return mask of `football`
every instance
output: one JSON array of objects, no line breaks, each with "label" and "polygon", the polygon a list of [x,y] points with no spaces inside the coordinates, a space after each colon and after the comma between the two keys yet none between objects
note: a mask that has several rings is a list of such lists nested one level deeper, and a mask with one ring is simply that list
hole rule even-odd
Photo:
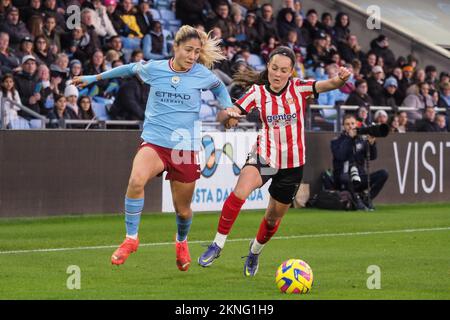
[{"label": "football", "polygon": [[275,279],[278,288],[284,293],[291,293],[304,294],[308,293],[311,289],[313,284],[313,273],[311,267],[305,262],[299,259],[290,259],[283,262],[278,268],[276,272]]}]

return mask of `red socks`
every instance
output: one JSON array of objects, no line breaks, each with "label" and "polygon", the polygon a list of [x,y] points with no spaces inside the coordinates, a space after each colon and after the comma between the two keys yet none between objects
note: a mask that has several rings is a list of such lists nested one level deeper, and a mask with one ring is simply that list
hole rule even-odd
[{"label": "red socks", "polygon": [[270,226],[265,218],[263,218],[258,231],[256,239],[257,239],[258,243],[263,244],[267,243],[270,239],[277,231],[281,221],[281,219],[277,220],[276,224],[272,227]]},{"label": "red socks", "polygon": [[245,200],[238,199],[233,192],[232,192],[226,200],[223,207],[219,222],[218,228],[218,232],[224,235],[228,235],[239,213],[241,208],[245,202]]}]

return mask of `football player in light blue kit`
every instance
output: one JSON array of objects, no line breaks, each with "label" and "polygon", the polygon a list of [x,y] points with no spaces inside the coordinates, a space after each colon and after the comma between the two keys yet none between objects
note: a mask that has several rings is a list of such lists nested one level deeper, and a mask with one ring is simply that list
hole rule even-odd
[{"label": "football player in light blue kit", "polygon": [[176,241],[176,264],[181,271],[187,271],[191,260],[187,243],[187,237],[192,221],[192,211],[190,206],[196,181],[200,176],[200,168],[197,157],[200,146],[200,129],[194,123],[198,121],[201,102],[201,90],[210,89],[216,95],[222,107],[230,107],[227,111],[219,113],[219,121],[223,121],[237,115],[231,111],[232,102],[224,84],[209,70],[216,61],[225,59],[218,44],[220,40],[209,39],[207,34],[188,26],[182,26],[176,34],[174,45],[174,58],[167,60],[134,63],[121,66],[97,75],[74,77],[74,85],[85,86],[99,80],[136,75],[144,82],[151,86],[145,113],[144,129],[141,136],[143,141],[134,159],[125,199],[126,238],[111,257],[111,263],[118,265],[123,264],[131,253],[136,251],[139,245],[138,232],[140,216],[144,206],[144,187],[150,180],[164,171],[168,173],[166,179],[170,180],[172,196],[176,215],[177,228]]}]

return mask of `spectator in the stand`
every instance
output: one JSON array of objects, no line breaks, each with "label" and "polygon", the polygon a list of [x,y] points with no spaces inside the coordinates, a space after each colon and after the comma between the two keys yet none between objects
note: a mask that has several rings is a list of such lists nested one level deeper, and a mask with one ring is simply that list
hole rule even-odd
[{"label": "spectator in the stand", "polygon": [[224,0],[217,3],[214,9],[213,15],[208,19],[207,25],[207,29],[211,29],[216,26],[220,28],[222,33],[222,39],[228,39],[233,37],[231,26],[231,22],[229,12],[230,14],[230,8],[228,2]]},{"label": "spectator in the stand", "polygon": [[423,116],[424,117],[420,120],[416,121],[415,126],[416,124],[416,131],[421,132],[437,132],[441,131],[437,123],[435,122],[436,112],[434,107],[427,106],[424,111]]},{"label": "spectator in the stand", "polygon": [[277,28],[277,22],[273,14],[273,8],[271,4],[269,3],[265,3],[261,8],[261,17],[258,22],[258,26],[259,34],[263,37],[268,37],[273,36],[277,39],[279,38]]},{"label": "spectator in the stand", "polygon": [[372,70],[372,75],[368,78],[367,82],[368,86],[368,92],[372,99],[375,105],[379,106],[382,105],[383,95],[384,89],[383,87],[385,74],[384,73],[382,67],[378,66],[374,66]]},{"label": "spectator in the stand", "polygon": [[307,48],[307,53],[306,62],[309,68],[310,67],[316,68],[322,64],[324,65],[330,63],[331,58],[330,53],[327,49],[327,41],[326,32],[320,31],[315,35],[313,43]]},{"label": "spectator in the stand", "polygon": [[44,21],[43,34],[45,37],[49,46],[50,51],[54,54],[61,52],[61,37],[62,33],[60,29],[58,28],[57,27],[56,17],[54,15],[50,14],[46,15]]},{"label": "spectator in the stand", "polygon": [[375,124],[379,125],[380,124],[388,124],[388,120],[389,120],[387,112],[384,110],[378,110],[375,112],[374,119]]},{"label": "spectator in the stand", "polygon": [[405,96],[404,96],[403,92],[401,92],[399,87],[401,82],[403,78],[403,73],[401,67],[397,66],[393,69],[393,70],[390,76],[394,78],[397,82],[397,86],[398,85],[395,98],[396,98],[396,103],[397,105],[401,105],[401,103],[403,100]]},{"label": "spectator in the stand", "polygon": [[92,108],[92,103],[90,97],[86,96],[80,96],[78,100],[78,110],[79,110],[78,114],[78,118],[82,120],[91,120],[95,118],[95,113],[93,109]]},{"label": "spectator in the stand", "polygon": [[144,56],[146,60],[159,60],[166,59],[169,55],[167,43],[166,39],[163,33],[162,24],[158,21],[154,21],[152,28],[150,33],[146,34],[143,40],[143,50]]},{"label": "spectator in the stand", "polygon": [[295,18],[295,12],[290,8],[284,8],[279,11],[279,12],[277,16],[277,25],[278,35],[280,39],[284,39],[286,36],[289,30],[294,30],[296,29]]},{"label": "spectator in the stand", "polygon": [[150,88],[148,85],[143,82],[136,76],[129,78],[124,82],[123,82],[118,91],[116,99],[113,104],[110,111],[112,118],[118,120],[144,120],[145,107]]},{"label": "spectator in the stand", "polygon": [[[123,49],[123,45],[121,37],[118,35],[110,38],[108,43],[107,45],[107,49],[113,50],[119,55],[120,59],[125,59],[125,54]],[[123,61],[126,62],[128,61]]]},{"label": "spectator in the stand", "polygon": [[8,33],[4,32],[0,32],[0,68],[2,74],[17,72],[21,70],[20,64],[20,60],[11,50],[9,46],[9,37]]},{"label": "spectator in the stand", "polygon": [[413,76],[414,83],[417,84],[425,82],[426,76],[425,70],[423,69],[416,69]]},{"label": "spectator in the stand", "polygon": [[361,62],[363,63],[362,66],[361,73],[364,77],[366,79],[369,77],[372,71],[372,70],[376,65],[377,59],[377,55],[373,52],[369,52],[367,55],[366,59]]},{"label": "spectator in the stand", "polygon": [[[67,109],[67,105],[66,96],[58,94],[54,96],[54,106],[47,116],[49,120],[58,120],[63,119],[67,120],[78,119],[77,115],[76,115],[72,109],[68,108]],[[50,122],[47,128],[61,128],[60,123],[58,122]],[[72,128],[72,125],[66,125],[66,128]]]},{"label": "spectator in the stand", "polygon": [[[7,98],[11,100],[20,105],[22,105],[19,93],[15,87],[13,75],[8,73],[3,76],[1,81],[0,100],[3,98]],[[3,112],[3,123],[4,124],[0,123],[0,127],[3,128],[3,124],[6,126],[10,125],[10,122],[16,120],[20,119],[18,112],[21,109],[8,101],[5,101],[3,105],[3,110],[0,110],[0,112]]]},{"label": "spectator in the stand", "polygon": [[[137,23],[135,14],[137,13],[137,10],[134,5],[132,0],[122,0],[122,6],[120,12],[120,16],[121,18],[129,28],[131,32],[128,36],[128,38],[136,39],[137,40],[143,37],[143,34],[140,29]],[[136,43],[139,44],[138,40]],[[132,49],[136,49],[134,48],[129,48]]]},{"label": "spectator in the stand", "polygon": [[302,55],[306,57],[306,48],[312,43],[312,39],[308,30],[304,27],[303,23],[304,23],[303,17],[301,15],[297,15],[295,18],[296,29],[297,33],[298,44],[302,49]]},{"label": "spectator in the stand", "polygon": [[[9,46],[9,37],[8,33],[4,32],[0,32],[0,77],[2,74],[15,73],[21,71],[20,60],[14,53],[14,50],[11,50]],[[2,12],[1,2],[0,5],[0,16],[8,7],[4,7]]]},{"label": "spectator in the stand", "polygon": [[310,39],[314,39],[315,35],[319,33],[321,29],[319,27],[318,15],[316,10],[314,9],[309,9],[306,15],[306,19],[303,23],[303,25],[309,32]]},{"label": "spectator in the stand", "polygon": [[441,132],[445,132],[449,131],[448,128],[446,120],[446,118],[445,114],[442,114],[440,113],[436,115],[435,120],[436,123],[439,130],[437,131]]},{"label": "spectator in the stand", "polygon": [[293,30],[289,30],[286,36],[286,37],[282,43],[283,46],[286,46],[293,50],[294,52],[299,51],[301,51],[300,47],[297,44],[297,31],[292,29]]},{"label": "spectator in the stand", "polygon": [[120,15],[120,10],[117,10],[117,0],[104,0],[104,5],[106,9],[107,15],[112,24],[113,27],[119,36],[124,37],[122,38],[128,37],[131,31],[127,24],[123,21]]},{"label": "spectator in the stand", "polygon": [[332,15],[328,12],[324,12],[323,14],[322,12],[321,20],[319,23],[319,28],[324,31],[331,36],[333,36],[334,32],[333,24],[333,20]]},{"label": "spectator in the stand", "polygon": [[33,50],[34,48],[33,40],[31,39],[32,38],[27,36],[21,40],[19,49],[16,53],[16,56],[20,59],[21,59],[25,56],[30,55],[35,55]]},{"label": "spectator in the stand", "polygon": [[77,102],[79,94],[79,92],[76,86],[72,85],[67,85],[64,91],[64,95],[66,98],[66,106],[71,109],[78,117],[79,113],[79,108]]},{"label": "spectator in the stand", "polygon": [[439,76],[439,80],[438,87],[439,90],[442,90],[443,85],[446,83],[450,83],[450,74],[448,72],[442,71]]},{"label": "spectator in the stand", "polygon": [[396,63],[396,59],[394,54],[390,48],[389,49],[389,44],[387,36],[380,34],[377,38],[373,39],[370,44],[371,48],[371,52],[372,51],[378,56],[382,57],[383,59],[386,71],[389,72],[392,70]]},{"label": "spectator in the stand", "polygon": [[66,27],[66,22],[64,16],[66,7],[65,9],[64,3],[59,3],[57,6],[57,1],[55,0],[43,0],[42,10],[46,16],[51,15],[55,17],[56,19],[56,23],[61,30],[64,30]]},{"label": "spectator in the stand", "polygon": [[368,108],[373,105],[373,101],[371,97],[367,94],[368,92],[368,88],[367,81],[365,80],[357,80],[355,83],[355,91],[351,93],[345,103],[347,105],[349,105],[364,106]]},{"label": "spectator in the stand", "polygon": [[130,63],[136,62],[140,62],[140,61],[144,60],[144,54],[142,50],[141,49],[137,49],[132,52],[131,57]]},{"label": "spectator in the stand", "polygon": [[349,30],[350,21],[349,17],[346,13],[342,12],[340,12],[336,15],[333,37],[333,41],[336,46],[338,46],[340,42],[345,43],[347,42],[348,37],[350,34],[350,28]]},{"label": "spectator in the stand", "polygon": [[5,19],[5,15],[8,9],[12,6],[13,6],[12,1],[13,0],[3,0],[1,1],[0,2],[0,19],[3,20]]},{"label": "spectator in the stand", "polygon": [[[84,69],[84,74],[99,74],[106,71],[106,67],[103,52],[99,49],[97,49],[92,56]],[[89,86],[88,85],[89,91],[89,96],[93,97],[96,96],[103,96],[108,87],[109,81],[105,79],[102,79]]]},{"label": "spectator in the stand", "polygon": [[[151,1],[149,0],[139,0],[138,12],[136,14],[136,20],[139,27],[139,28],[144,35],[150,32],[153,21],[153,17],[150,8]],[[194,7],[198,4],[195,3],[198,1],[192,1],[191,0],[190,5]]]},{"label": "spectator in the stand", "polygon": [[[27,107],[38,113],[40,110],[39,106],[39,102],[41,98],[39,94],[34,92],[35,87],[37,83],[36,72],[37,66],[35,56],[30,55],[23,57],[22,62],[22,71],[15,76],[15,84],[21,98],[22,104]],[[31,119],[28,114],[23,113],[22,116],[27,119]]]},{"label": "spectator in the stand", "polygon": [[9,34],[9,44],[12,49],[17,50],[20,44],[20,41],[25,37],[30,37],[31,35],[27,29],[25,24],[20,20],[19,15],[19,11],[17,7],[11,6],[6,12],[6,19],[0,26],[0,30]]},{"label": "spectator in the stand", "polygon": [[358,42],[357,36],[352,34],[349,34],[345,42],[339,42],[337,46],[338,51],[342,58],[345,62],[350,63],[355,59],[357,59],[361,61],[364,61],[366,57],[364,52],[363,52],[361,47]]},{"label": "spectator in the stand", "polygon": [[363,79],[364,77],[361,73],[362,66],[362,62],[358,59],[354,59],[351,63],[353,70],[353,77],[355,81]]},{"label": "spectator in the stand", "polygon": [[[38,67],[37,74],[37,82],[34,89],[34,94],[39,94],[40,98],[38,104],[39,104],[40,114],[45,115],[45,117],[53,106],[52,93],[53,93],[51,85],[50,71],[46,64],[42,64]],[[51,96],[51,99],[48,98]]]},{"label": "spectator in the stand", "polygon": [[87,31],[86,26],[83,25],[75,27],[72,31],[70,36],[69,51],[71,53],[72,57],[81,61],[86,61],[92,56],[96,49],[96,45],[91,39],[90,35]]},{"label": "spectator in the stand", "polygon": [[433,102],[431,97],[429,94],[429,85],[424,82],[418,83],[420,84],[410,86],[407,91],[407,95],[405,99],[402,103],[402,105],[413,109],[408,111],[408,116],[409,120],[413,123],[417,120],[422,119],[422,115],[423,111],[428,106],[433,106]]},{"label": "spectator in the stand", "polygon": [[405,111],[400,111],[398,114],[398,126],[397,128],[399,133],[403,133],[407,132],[414,131],[414,128],[408,118],[408,113]]},{"label": "spectator in the stand", "polygon": [[77,76],[81,76],[83,74],[83,70],[81,61],[76,59],[74,59],[70,61],[69,66],[69,77],[68,77],[70,80],[74,78],[73,77]]},{"label": "spectator in the stand", "polygon": [[241,9],[239,5],[235,3],[234,2],[231,6],[230,19],[230,32],[233,38],[237,41],[247,41],[246,36],[244,22]]},{"label": "spectator in the stand", "polygon": [[360,106],[356,111],[355,117],[357,121],[357,127],[366,127],[370,125],[371,123],[369,116],[368,107],[362,106]]},{"label": "spectator in the stand", "polygon": [[392,133],[399,133],[399,116],[395,114],[389,119],[389,124],[391,134]]},{"label": "spectator in the stand", "polygon": [[[84,8],[81,12],[81,23],[85,25],[87,28],[91,37],[92,38],[93,38],[95,33],[95,37],[100,37],[99,42],[100,40],[108,35],[106,28],[102,24],[100,18],[94,10],[89,8]],[[97,43],[96,47],[100,47],[100,43],[101,42]]]},{"label": "spectator in the stand", "polygon": [[107,13],[106,7],[102,4],[102,0],[92,0],[92,3],[97,16],[100,22],[100,25],[105,29],[106,33],[105,37],[108,38],[118,35]]},{"label": "spectator in the stand", "polygon": [[[328,91],[320,94],[318,99],[317,102],[321,105],[330,105],[334,106],[338,103],[342,103],[347,99],[346,95],[342,93],[339,89],[333,89],[335,90]],[[326,70],[327,76],[328,79],[332,79],[338,75],[339,67],[338,65],[333,63],[326,66]]]},{"label": "spectator in the stand", "polygon": [[395,77],[391,76],[385,80],[383,87],[384,87],[383,94],[379,102],[381,106],[390,106],[392,109],[392,111],[397,112],[398,108],[397,100],[398,100],[396,96],[398,95],[397,93],[398,83]]},{"label": "spectator in the stand", "polygon": [[54,63],[55,64],[50,65],[50,70],[53,70],[59,73],[60,73],[61,77],[64,82],[67,80],[69,73],[69,59],[68,55],[64,53],[59,53],[61,54],[58,54]]},{"label": "spectator in the stand", "polygon": [[20,9],[21,17],[23,21],[29,21],[32,16],[39,16],[44,19],[45,14],[42,10],[42,5],[41,0],[30,0],[29,2],[29,6],[24,8]]},{"label": "spectator in the stand", "polygon": [[262,40],[262,36],[259,34],[256,22],[256,14],[252,12],[248,12],[245,19],[244,23],[244,27],[246,39],[247,42],[251,43],[251,52],[259,55],[260,53]]},{"label": "spectator in the stand", "polygon": [[439,93],[438,107],[441,108],[445,108],[450,114],[450,82],[446,82],[441,85],[440,86],[441,89]]},{"label": "spectator in the stand", "polygon": [[430,89],[434,90],[438,87],[438,83],[439,83],[437,70],[435,66],[433,65],[427,65],[425,68],[425,72],[426,76],[425,81],[426,82],[430,85]]},{"label": "spectator in the stand", "polygon": [[52,64],[56,60],[56,56],[49,50],[49,45],[45,36],[41,35],[41,36],[36,37],[34,43],[34,55],[37,59],[38,63],[41,64],[43,63],[48,66]]},{"label": "spectator in the stand", "polygon": [[238,4],[242,7],[245,8],[245,11],[251,11],[256,10],[259,6],[259,0],[233,0],[234,3]]},{"label": "spectator in the stand", "polygon": [[208,0],[199,0],[195,1],[189,0],[176,0],[176,17],[180,20],[183,25],[195,25],[200,24],[204,25],[206,22],[206,16],[205,12],[207,12],[209,8],[210,4],[209,4]]}]

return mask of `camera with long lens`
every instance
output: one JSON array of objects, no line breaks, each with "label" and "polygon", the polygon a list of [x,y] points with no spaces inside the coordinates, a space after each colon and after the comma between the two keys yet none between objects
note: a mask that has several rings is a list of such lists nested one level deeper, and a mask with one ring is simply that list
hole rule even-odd
[{"label": "camera with long lens", "polygon": [[352,165],[350,168],[350,179],[353,185],[357,188],[361,183],[361,178],[359,174],[359,171],[356,165]]},{"label": "camera with long lens", "polygon": [[381,124],[377,125],[373,125],[366,127],[357,128],[357,134],[360,135],[369,135],[375,137],[386,137],[389,133],[389,126],[386,124]]}]

